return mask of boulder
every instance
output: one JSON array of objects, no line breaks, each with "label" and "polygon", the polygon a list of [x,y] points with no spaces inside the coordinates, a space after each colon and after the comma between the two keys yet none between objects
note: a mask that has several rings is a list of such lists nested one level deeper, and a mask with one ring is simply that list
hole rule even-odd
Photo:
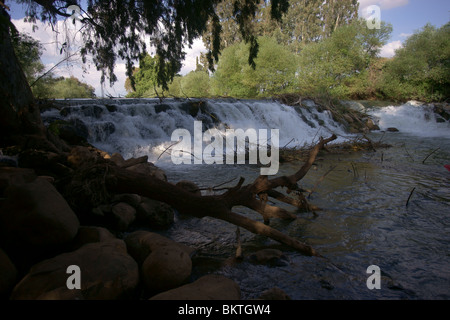
[{"label": "boulder", "polygon": [[147,227],[160,230],[167,229],[174,221],[174,216],[175,216],[173,208],[165,203],[147,198],[143,197],[141,202],[137,209],[136,219],[138,223],[141,223]]},{"label": "boulder", "polygon": [[99,156],[99,155],[94,152],[93,152],[87,147],[79,146],[75,146],[71,151],[67,158],[67,160],[71,166],[76,168],[86,163],[87,162],[97,162],[100,157]]},{"label": "boulder", "polygon": [[16,263],[16,258],[24,263],[28,261],[30,262],[47,254],[53,254],[62,249],[72,241],[78,232],[79,220],[65,200],[51,183],[42,178],[38,178],[31,182],[23,184],[9,186],[5,191],[6,199],[0,203],[0,237],[3,247],[8,253],[11,259]]},{"label": "boulder", "polygon": [[13,167],[0,167],[0,196],[3,196],[5,190],[10,186],[15,185],[19,185],[34,181],[37,177],[37,176],[34,170],[30,169],[19,168]]},{"label": "boulder", "polygon": [[127,167],[126,169],[143,175],[155,177],[156,178],[167,182],[167,178],[163,170],[157,167],[153,164],[149,162],[145,162],[147,163],[139,163],[135,165]]},{"label": "boulder", "polygon": [[112,215],[114,220],[116,229],[119,231],[126,231],[131,224],[132,223],[133,223],[136,217],[136,209],[130,205],[124,202],[119,202],[121,203],[115,204],[112,208]]},{"label": "boulder", "polygon": [[387,128],[387,131],[390,132],[399,132],[399,130],[398,129],[394,127]]},{"label": "boulder", "polygon": [[[125,243],[119,239],[110,241],[86,244],[76,251],[62,254],[34,265],[29,272],[15,287],[11,295],[11,300],[66,300],[71,299],[104,300],[127,299],[132,298],[139,283],[139,272],[137,264],[127,253]],[[72,274],[67,268],[72,265],[79,266],[81,289],[68,289],[67,283]]]},{"label": "boulder", "polygon": [[17,269],[4,251],[0,248],[0,299],[8,298],[17,281]]},{"label": "boulder", "polygon": [[291,298],[282,290],[280,288],[274,287],[263,292],[258,299],[261,300],[291,300]]},{"label": "boulder", "polygon": [[370,119],[367,119],[365,124],[368,130],[372,131],[375,130],[380,130],[380,127],[374,123],[372,119],[368,118]]},{"label": "boulder", "polygon": [[145,286],[149,291],[158,293],[164,291],[169,290],[184,284],[188,281],[192,270],[192,262],[190,256],[185,251],[174,245],[175,246],[166,246],[160,247],[150,253],[143,263],[141,269],[142,278]]},{"label": "boulder", "polygon": [[185,252],[188,256],[192,256],[195,250],[183,244],[174,241],[170,239],[159,234],[147,231],[139,230],[141,231],[136,231],[129,234],[124,239],[126,243],[129,254],[137,261],[139,265],[142,265],[145,260],[150,254],[152,252],[159,248],[168,246],[170,247],[177,246],[181,250]]},{"label": "boulder", "polygon": [[156,295],[150,298],[150,300],[239,300],[241,297],[241,291],[239,286],[235,281],[220,275],[207,275],[200,278],[194,282]]},{"label": "boulder", "polygon": [[120,202],[124,202],[130,205],[135,208],[137,208],[142,201],[142,199],[140,195],[136,194],[118,194],[113,197],[112,202],[118,203]]},{"label": "boulder", "polygon": [[90,243],[102,242],[109,241],[117,239],[110,231],[105,228],[101,227],[89,226],[80,226],[77,234],[73,242],[72,248],[74,250],[78,249],[84,245]]}]

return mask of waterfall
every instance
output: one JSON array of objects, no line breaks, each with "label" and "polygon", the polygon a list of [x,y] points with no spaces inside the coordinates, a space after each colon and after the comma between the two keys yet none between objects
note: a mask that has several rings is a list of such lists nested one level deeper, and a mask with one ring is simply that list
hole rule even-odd
[{"label": "waterfall", "polygon": [[408,103],[397,106],[392,106],[372,108],[366,108],[364,111],[368,113],[377,123],[381,130],[386,130],[389,128],[395,128],[399,130],[399,132],[419,137],[450,137],[450,122],[434,111],[436,107],[432,104],[428,105],[413,101],[408,102]]},{"label": "waterfall", "polygon": [[170,138],[174,130],[182,128],[193,134],[195,121],[202,121],[204,131],[215,127],[225,134],[227,129],[256,129],[279,130],[279,147],[289,145],[289,147],[308,145],[317,142],[320,137],[328,137],[334,133],[340,137],[337,141],[344,141],[347,134],[342,126],[333,120],[331,114],[327,111],[321,111],[313,105],[304,108],[288,106],[273,100],[245,100],[223,99],[192,100],[180,99],[167,99],[161,102],[157,99],[101,99],[95,100],[76,99],[55,101],[60,110],[54,109],[42,113],[43,122],[47,125],[56,120],[64,120],[74,125],[80,132],[84,133],[89,143],[109,153],[119,152],[126,158],[148,155],[150,161],[155,161],[164,150],[173,143]]}]

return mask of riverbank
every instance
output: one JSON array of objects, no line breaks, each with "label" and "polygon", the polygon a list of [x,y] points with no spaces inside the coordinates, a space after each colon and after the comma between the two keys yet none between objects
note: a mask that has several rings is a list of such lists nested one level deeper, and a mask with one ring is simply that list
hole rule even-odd
[{"label": "riverbank", "polygon": [[[231,277],[215,272],[223,267],[245,266],[266,268],[285,266],[291,255],[284,246],[266,245],[264,240],[246,254],[242,264],[237,263],[234,250],[229,251],[237,242],[234,235],[231,241],[227,229],[215,229],[215,237],[226,237],[226,241],[214,240],[190,246],[188,241],[179,241],[169,233],[184,227],[183,221],[194,224],[189,236],[211,233],[210,226],[218,226],[212,219],[200,219],[200,226],[165,204],[131,192],[111,193],[105,190],[105,173],[98,164],[106,164],[161,181],[177,183],[187,191],[195,193],[206,186],[184,182],[172,172],[151,163],[148,156],[128,157],[98,149],[85,142],[78,145],[64,142],[64,151],[58,153],[53,150],[11,147],[4,150],[11,153],[0,169],[0,188],[2,200],[0,204],[2,265],[3,298],[22,299],[134,299],[195,297],[199,299],[224,299],[223,292],[230,292],[226,299],[249,298],[248,288],[235,276]],[[212,172],[200,175],[194,170],[191,178],[207,180],[211,182],[227,181],[236,174],[236,168],[214,168]],[[92,117],[98,122],[103,120],[94,116],[116,116],[121,106],[108,110],[97,105],[92,108],[79,108],[86,118]],[[221,256],[216,265],[201,254],[205,246],[225,247],[228,254]],[[332,151],[342,145],[329,146],[331,157],[352,153],[357,158],[364,155],[355,144],[349,144],[347,149]],[[316,127],[311,132],[317,133],[319,120],[332,121],[313,111],[300,115]],[[80,268],[82,282],[80,291],[67,289],[68,282],[76,286],[76,271],[67,274],[67,268],[74,265]],[[262,106],[267,117],[272,108],[281,108],[273,114],[284,112],[291,117],[297,114],[278,105]],[[244,166],[238,174],[254,179],[258,176],[253,167]],[[263,295],[266,290],[280,293],[274,286],[249,296],[253,298],[275,296]],[[367,132],[367,139],[361,134],[359,140],[369,146],[371,141],[381,141],[378,136],[376,140]],[[159,125],[164,113],[171,111],[172,105],[159,106]],[[376,152],[377,148],[367,149],[371,156],[376,155],[387,161],[388,157]],[[355,165],[349,168],[356,178],[362,170]],[[274,298],[286,300],[291,294],[282,293]],[[288,167],[299,166],[298,158],[293,158]],[[140,106],[131,106],[136,118]],[[204,117],[200,107],[193,115]],[[305,149],[292,148],[306,154]],[[78,112],[77,108],[72,108],[71,113]],[[243,296],[240,288],[246,288]],[[248,103],[239,105],[244,109]],[[195,296],[194,291],[204,295]],[[243,240],[250,238],[246,233]],[[309,103],[307,98],[301,103]],[[88,170],[92,165],[96,170]]]}]

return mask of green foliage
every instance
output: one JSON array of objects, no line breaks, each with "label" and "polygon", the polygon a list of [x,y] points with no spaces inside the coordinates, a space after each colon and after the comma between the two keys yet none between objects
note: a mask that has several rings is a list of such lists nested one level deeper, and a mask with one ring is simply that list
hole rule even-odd
[{"label": "green foliage", "polygon": [[402,48],[398,49],[394,58],[386,64],[381,87],[383,93],[387,98],[398,100],[416,99],[424,101],[441,101],[450,98],[450,22],[438,29],[433,26],[428,24],[421,30],[409,37]]},{"label": "green foliage", "polygon": [[208,97],[210,96],[210,81],[208,72],[203,71],[193,71],[189,73],[181,79],[181,92],[184,96],[197,98]]},{"label": "green foliage", "polygon": [[87,84],[82,82],[73,76],[69,78],[60,78],[56,79],[52,85],[50,92],[51,98],[63,99],[68,98],[66,99],[77,98],[95,98],[95,89],[91,86]]},{"label": "green foliage", "polygon": [[256,68],[254,69],[249,66],[246,59],[246,55],[249,46],[241,42],[225,49],[220,57],[216,72],[213,77],[213,91],[214,95],[252,98],[270,96],[287,92],[291,89],[294,83],[296,68],[296,58],[294,54],[271,38],[262,37],[258,39],[260,47],[258,56],[255,60]]},{"label": "green foliage", "polygon": [[17,33],[12,36],[12,41],[16,56],[21,66],[27,80],[29,84],[35,81],[40,73],[44,72],[44,66],[40,60],[40,56],[42,55],[42,46],[39,41],[26,34],[21,33]]},{"label": "green foliage", "polygon": [[304,47],[299,56],[299,70],[298,74],[300,91],[304,94],[308,95],[331,96],[338,98],[347,98],[351,95],[365,90],[369,84],[369,74],[373,75],[369,71],[378,53],[379,48],[385,44],[392,29],[390,25],[383,24],[380,30],[371,31],[364,26],[364,21],[357,21],[351,24],[337,28],[330,37],[316,43],[311,43]]}]

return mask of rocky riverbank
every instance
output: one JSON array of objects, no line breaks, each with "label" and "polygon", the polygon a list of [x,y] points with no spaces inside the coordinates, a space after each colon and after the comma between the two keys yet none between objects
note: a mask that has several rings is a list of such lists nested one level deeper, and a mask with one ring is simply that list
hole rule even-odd
[{"label": "rocky riverbank", "polygon": [[[240,288],[236,282],[223,276],[209,273],[194,277],[196,248],[191,248],[161,235],[157,232],[168,228],[174,223],[175,212],[169,205],[134,194],[109,194],[101,184],[87,184],[81,173],[86,166],[101,163],[116,166],[161,180],[167,181],[165,173],[147,161],[147,157],[124,160],[119,154],[110,155],[91,146],[70,146],[67,151],[59,154],[46,150],[24,149],[15,157],[4,157],[0,169],[0,299],[23,300],[70,300],[155,299],[235,300],[241,298]],[[253,263],[269,263],[278,257],[271,252],[268,259],[263,249],[260,254],[252,258]],[[279,290],[275,289],[261,295],[265,299],[284,299],[289,298]],[[199,192],[194,184],[182,181],[177,184],[191,192]]]}]

